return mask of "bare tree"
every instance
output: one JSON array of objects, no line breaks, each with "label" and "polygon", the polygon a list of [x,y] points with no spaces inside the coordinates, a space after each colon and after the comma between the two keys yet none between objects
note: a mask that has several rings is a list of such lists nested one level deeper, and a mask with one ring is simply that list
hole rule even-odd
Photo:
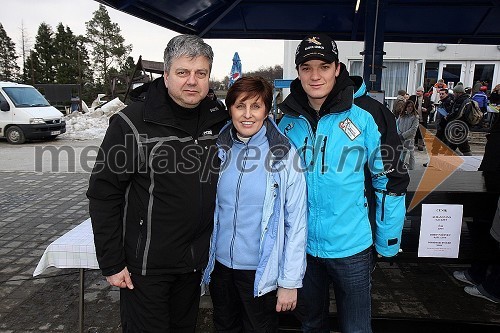
[{"label": "bare tree", "polygon": [[30,65],[27,62],[30,51],[32,47],[32,40],[29,35],[24,25],[24,21],[21,21],[21,27],[19,28],[21,33],[21,38],[19,41],[19,45],[18,47],[21,55],[22,61],[22,71],[21,78],[23,82],[27,82],[29,78],[28,69]]}]

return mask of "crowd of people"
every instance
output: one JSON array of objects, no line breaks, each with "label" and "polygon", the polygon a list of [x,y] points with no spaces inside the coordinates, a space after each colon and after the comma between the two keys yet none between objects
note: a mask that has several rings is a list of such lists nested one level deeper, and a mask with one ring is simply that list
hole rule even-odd
[{"label": "crowd of people", "polygon": [[405,99],[395,117],[384,105],[369,97],[362,77],[351,76],[340,59],[336,42],[328,36],[312,34],[303,39],[298,46],[295,57],[297,77],[291,84],[291,93],[279,106],[284,115],[277,124],[271,115],[272,86],[260,77],[242,77],[229,88],[224,106],[209,89],[209,79],[214,55],[210,46],[197,36],[181,35],[170,40],[164,52],[164,75],[143,87],[144,97],[112,117],[89,182],[88,195],[97,257],[102,272],[109,284],[120,288],[121,321],[123,332],[195,332],[201,290],[208,285],[213,303],[215,329],[221,332],[277,332],[279,312],[291,311],[301,320],[303,332],[329,332],[329,288],[333,284],[341,332],[371,332],[371,275],[376,257],[393,257],[399,252],[406,209],[405,198],[409,177],[407,171],[414,166],[413,145],[424,146],[418,125],[426,126],[433,105],[422,89]]},{"label": "crowd of people", "polygon": [[[424,151],[424,139],[420,126],[427,129],[429,123],[435,123],[436,137],[439,141],[434,141],[429,153],[436,155],[444,152],[445,146],[453,151],[459,150],[462,155],[470,157],[471,151],[467,137],[470,129],[489,127],[492,123],[496,114],[488,111],[489,104],[496,105],[499,101],[500,84],[496,85],[487,96],[488,87],[484,83],[479,81],[472,87],[464,87],[463,83],[459,82],[450,90],[443,79],[439,79],[429,92],[425,92],[424,87],[418,87],[414,95],[409,96],[405,90],[399,90],[392,107],[392,111],[398,122],[405,125],[398,127],[398,131],[404,144],[405,157],[409,160],[404,162],[410,170],[414,168],[414,156],[414,146],[420,151]],[[471,124],[467,117],[466,105],[472,101],[476,102],[482,113],[482,120],[477,124]],[[414,144],[409,144],[408,129],[408,120],[414,117],[418,119],[414,137]],[[407,112],[407,101],[413,101],[417,113],[413,116]],[[460,140],[452,136],[457,129],[457,124],[460,124]]]},{"label": "crowd of people", "polygon": [[[487,93],[488,87],[482,82],[478,82],[471,88],[467,88],[460,82],[450,91],[442,79],[435,84],[433,88],[437,94],[437,100],[433,101],[430,93],[424,94],[424,87],[417,87],[416,94],[407,98],[404,90],[399,91],[392,110],[397,119],[398,131],[404,144],[403,149],[404,162],[408,169],[413,169],[415,164],[414,151],[414,144],[418,146],[418,150],[423,150],[419,123],[426,129],[430,113],[434,113],[437,140],[433,140],[430,149],[430,154],[434,155],[443,154],[448,155],[457,149],[465,156],[471,156],[471,149],[467,137],[468,131],[471,126],[464,113],[464,106],[474,100],[483,114],[487,114],[487,107],[491,104],[495,105],[500,102],[498,96],[500,88],[500,84],[496,85],[488,97]],[[488,217],[476,218],[471,222],[467,222],[468,231],[474,244],[473,251],[475,259],[469,269],[452,272],[455,279],[466,284],[464,290],[467,294],[485,299],[494,303],[500,303],[500,200],[497,207],[485,207],[485,211],[491,211]],[[500,118],[487,119],[492,125],[487,136],[487,140],[484,157],[479,168],[483,173],[487,190],[493,192],[498,192],[500,188],[497,174],[500,169],[499,149],[500,145]],[[449,129],[459,123],[466,132],[465,138],[455,143]],[[422,110],[417,114],[416,109]]]}]

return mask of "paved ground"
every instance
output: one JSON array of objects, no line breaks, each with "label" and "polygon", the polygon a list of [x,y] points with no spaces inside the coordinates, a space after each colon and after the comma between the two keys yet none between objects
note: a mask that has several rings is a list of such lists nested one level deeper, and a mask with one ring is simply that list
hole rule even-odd
[{"label": "paved ground", "polygon": [[[43,332],[77,332],[78,292],[78,272],[74,269],[51,269],[38,278],[33,278],[32,274],[45,248],[54,240],[84,220],[89,216],[85,194],[89,174],[80,162],[91,160],[88,147],[99,145],[99,140],[76,142],[58,140],[48,143],[31,143],[20,146],[12,146],[0,140],[0,333]],[[446,320],[467,320],[496,323],[500,323],[500,306],[466,295],[463,291],[463,285],[454,280],[451,274],[454,269],[466,267],[461,265],[446,264],[397,264],[379,263],[373,275],[373,315],[382,317],[432,318]],[[87,271],[85,282],[85,332],[120,332],[118,297],[117,290],[108,286],[98,271]],[[200,311],[199,332],[212,332],[210,313],[210,298],[204,297]],[[59,169],[53,169],[51,154],[57,154],[61,147],[76,154],[57,158]],[[477,136],[473,145],[474,154],[481,155],[484,148],[484,136]],[[424,152],[417,152],[417,169],[428,159]],[[59,150],[46,150],[43,158],[39,156],[44,147],[59,147]],[[332,301],[332,312],[336,308]]]}]

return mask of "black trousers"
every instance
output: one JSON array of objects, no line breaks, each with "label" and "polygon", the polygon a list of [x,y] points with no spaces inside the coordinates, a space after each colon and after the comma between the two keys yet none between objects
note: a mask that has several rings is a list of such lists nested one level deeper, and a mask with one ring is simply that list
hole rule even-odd
[{"label": "black trousers", "polygon": [[474,245],[473,252],[474,259],[471,264],[471,266],[468,270],[470,277],[478,284],[484,283],[487,275],[488,275],[489,265],[493,263],[498,265],[500,262],[498,243],[490,234],[490,230],[493,218],[489,219],[485,218],[474,218],[472,222],[467,222],[467,227],[472,241]]},{"label": "black trousers", "polygon": [[275,290],[259,297],[254,297],[253,289],[255,276],[255,271],[249,270],[236,270],[228,268],[216,261],[214,269],[211,275],[210,290],[213,305],[214,315],[214,324],[217,332],[233,333],[240,332],[258,332],[263,333],[272,332],[276,332],[278,328],[278,316],[275,309],[277,301]]},{"label": "black trousers", "polygon": [[120,300],[122,328],[123,332],[132,333],[146,332],[150,333],[168,333],[172,332],[187,333],[195,332],[199,307],[201,272],[164,275],[156,276],[144,276],[131,274],[134,289],[120,289]]},{"label": "black trousers", "polygon": [[[418,145],[418,140],[423,140],[424,138],[420,129],[420,126],[418,126],[414,139],[415,146],[416,145]],[[428,124],[426,120],[425,122],[419,122],[419,125],[423,125],[425,127],[423,128],[428,128]],[[425,141],[424,144],[425,146]]]}]

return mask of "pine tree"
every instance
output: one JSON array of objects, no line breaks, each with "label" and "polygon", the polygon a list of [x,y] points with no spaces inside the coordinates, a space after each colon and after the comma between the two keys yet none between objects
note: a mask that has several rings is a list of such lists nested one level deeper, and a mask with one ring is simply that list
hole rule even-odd
[{"label": "pine tree", "polygon": [[16,61],[18,57],[15,51],[15,45],[4,29],[2,24],[0,22],[0,81],[17,81],[19,72],[19,67]]},{"label": "pine tree", "polygon": [[56,29],[56,32],[54,40],[54,50],[55,52],[54,57],[56,60],[55,66],[56,74],[56,82],[62,84],[77,83],[79,79],[80,70],[78,61],[79,57],[78,40],[69,27],[66,27],[60,22]]},{"label": "pine tree", "polygon": [[26,78],[23,77],[23,82],[29,83],[33,85],[38,81],[35,81],[35,73],[37,73],[40,71],[36,54],[34,50],[30,50],[29,54],[26,58]]},{"label": "pine tree", "polygon": [[29,75],[34,78],[35,83],[54,83],[56,76],[56,71],[55,67],[56,61],[54,56],[55,52],[54,43],[54,34],[52,28],[46,23],[42,22],[39,27],[33,52],[30,54],[29,59],[30,63],[28,64],[30,67]]},{"label": "pine tree", "polygon": [[87,41],[85,36],[81,35],[76,35],[77,63],[79,59],[80,73],[80,78],[82,84],[89,82],[93,82],[93,73],[91,69],[89,54],[86,45]]},{"label": "pine tree", "polygon": [[112,22],[104,5],[99,5],[99,9],[93,13],[93,17],[90,21],[86,22],[86,35],[91,51],[95,71],[98,75],[97,80],[102,84],[109,89],[109,69],[114,65],[119,68],[122,60],[126,59],[126,57],[130,52],[133,46],[124,44],[124,39],[121,35],[121,31],[119,25]]},{"label": "pine tree", "polygon": [[[130,76],[134,74],[132,72],[134,71],[136,64],[133,58],[134,57],[128,56],[125,61],[124,61],[120,67],[120,72],[125,76]],[[132,79],[131,76],[130,79]]]},{"label": "pine tree", "polygon": [[122,64],[120,71],[124,79],[124,90],[126,91],[131,82],[133,78],[134,71],[136,66],[136,62],[134,61],[133,57],[129,56],[127,58]]}]

